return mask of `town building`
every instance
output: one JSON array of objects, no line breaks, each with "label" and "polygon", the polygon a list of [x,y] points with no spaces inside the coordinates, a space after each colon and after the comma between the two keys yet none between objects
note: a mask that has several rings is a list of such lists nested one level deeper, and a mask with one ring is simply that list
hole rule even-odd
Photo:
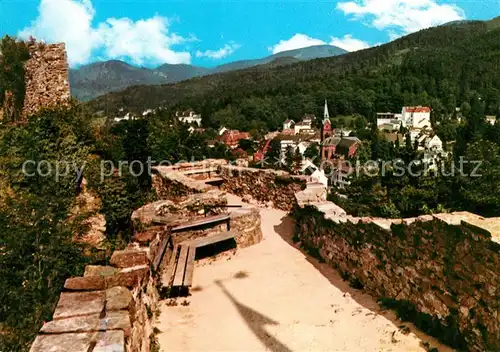
[{"label": "town building", "polygon": [[315,165],[310,159],[304,159],[302,163],[301,173],[307,175],[311,177],[311,182],[316,183],[323,185],[323,187],[327,188],[328,186],[328,178],[325,173],[324,170],[322,170]]},{"label": "town building", "polygon": [[133,120],[135,119],[135,115],[134,117],[130,112],[128,113],[122,117],[116,117],[112,120],[117,123],[123,121]]},{"label": "town building", "polygon": [[292,120],[290,119],[286,119],[288,120],[284,121],[283,126],[283,131],[288,130],[294,129],[293,128],[295,124],[296,123]]},{"label": "town building", "polygon": [[401,114],[389,113],[391,112],[383,113],[377,113],[377,127],[381,130],[385,130],[391,132],[399,130],[401,126],[411,129],[432,129],[431,120],[431,111],[430,107],[417,106],[415,107],[403,107]]},{"label": "town building", "polygon": [[196,124],[200,127],[202,123],[202,119],[201,115],[196,113],[192,110],[188,110],[186,111],[181,112],[177,111],[176,116],[180,122],[188,124]]},{"label": "town building", "polygon": [[297,123],[294,126],[294,132],[295,134],[308,133],[313,130],[312,127],[312,123],[302,121]]},{"label": "town building", "polygon": [[338,163],[335,163],[332,168],[332,173],[331,182],[332,186],[336,187],[340,189],[344,189],[351,184],[350,177],[353,171],[350,165],[343,160],[339,160]]},{"label": "town building", "polygon": [[305,114],[302,120],[303,123],[308,124],[311,126],[315,122],[316,118],[317,117],[313,114]]},{"label": "town building", "polygon": [[222,126],[218,129],[218,134],[219,136],[223,135],[227,130],[228,132],[228,129],[226,127]]},{"label": "town building", "polygon": [[237,147],[240,140],[245,139],[250,139],[250,137],[248,132],[241,132],[237,130],[226,130],[222,135],[217,137],[217,140],[221,141],[223,143],[228,147],[231,148],[235,148]]},{"label": "town building", "polygon": [[271,142],[274,137],[273,138],[264,140],[259,147],[259,148],[255,154],[254,152],[253,161],[256,162],[260,162],[264,160],[265,158],[266,153],[269,151],[270,145]]},{"label": "town building", "polygon": [[427,151],[443,152],[443,143],[441,139],[436,135],[432,136],[434,137],[427,137],[424,142],[426,152]]},{"label": "town building", "polygon": [[486,117],[487,124],[488,123],[492,125],[495,125],[497,120],[496,116],[492,115],[489,115],[487,116]]},{"label": "town building", "polygon": [[361,144],[361,140],[356,137],[329,137],[323,141],[321,146],[322,152],[321,156],[323,161],[330,160],[338,159],[339,157],[352,158],[356,155],[358,149]]},{"label": "town building", "polygon": [[416,128],[414,129],[432,128],[430,114],[431,116],[431,111],[430,107],[415,106],[417,107],[403,107],[402,114],[402,119],[403,127]]}]

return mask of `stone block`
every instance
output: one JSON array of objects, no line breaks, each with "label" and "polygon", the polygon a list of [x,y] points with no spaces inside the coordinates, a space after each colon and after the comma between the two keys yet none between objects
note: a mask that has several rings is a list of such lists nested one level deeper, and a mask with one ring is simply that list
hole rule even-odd
[{"label": "stone block", "polygon": [[125,339],[124,332],[119,330],[112,331],[108,331],[104,332],[98,334],[95,346],[92,352],[125,352]]},{"label": "stone block", "polygon": [[114,251],[111,258],[110,263],[115,266],[119,268],[128,268],[148,264],[147,252],[140,250],[125,250],[123,251]]},{"label": "stone block", "polygon": [[131,292],[125,287],[116,286],[106,290],[106,311],[108,312],[113,310],[117,310],[128,309],[131,305],[133,298]]},{"label": "stone block", "polygon": [[103,277],[115,275],[120,270],[111,266],[88,265],[85,268],[84,277],[95,276],[103,276]]},{"label": "stone block", "polygon": [[128,268],[123,269],[114,275],[105,277],[106,285],[109,288],[117,286],[122,286],[126,287],[131,288],[135,286],[148,275],[150,270],[148,264],[139,266]]},{"label": "stone block", "polygon": [[46,334],[80,333],[81,332],[92,332],[110,330],[122,330],[125,332],[125,336],[129,336],[131,329],[131,323],[128,311],[115,311],[111,312],[106,312],[106,316],[100,319],[100,314],[96,314],[84,316],[72,317],[65,319],[59,319],[48,322],[44,324],[40,331]]},{"label": "stone block", "polygon": [[31,347],[30,352],[88,352],[90,348],[91,343],[94,333],[66,333],[68,334],[50,335],[38,335]]},{"label": "stone block", "polygon": [[66,318],[74,316],[78,316],[95,314],[99,314],[103,311],[105,303],[105,291],[93,291],[91,292],[65,292],[61,293],[56,309],[53,315],[53,319],[57,319]]},{"label": "stone block", "polygon": [[65,283],[64,288],[68,290],[79,291],[88,291],[101,290],[105,289],[105,282],[103,277],[97,276],[89,276],[87,277],[75,277],[67,279]]}]

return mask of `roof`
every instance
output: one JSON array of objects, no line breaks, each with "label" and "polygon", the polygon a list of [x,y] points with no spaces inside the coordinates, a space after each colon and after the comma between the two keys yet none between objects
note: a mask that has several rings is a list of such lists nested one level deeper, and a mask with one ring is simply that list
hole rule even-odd
[{"label": "roof", "polygon": [[426,112],[430,113],[431,112],[431,108],[429,107],[415,106],[417,107],[405,107],[402,109],[406,112],[413,113],[419,113]]},{"label": "roof", "polygon": [[290,123],[295,123],[293,120],[289,119],[288,119],[283,122],[287,124]]},{"label": "roof", "polygon": [[276,140],[281,141],[292,141],[296,142],[303,141],[308,141],[313,140],[313,139],[318,137],[318,133],[313,134],[305,133],[307,134],[302,133],[294,135],[290,135],[285,133],[282,133],[275,137]]},{"label": "roof", "polygon": [[338,147],[345,148],[349,148],[352,146],[361,142],[359,139],[354,137],[355,138],[341,138],[343,139],[339,142]]},{"label": "roof", "polygon": [[306,122],[301,121],[301,122],[296,123],[295,126],[298,127],[302,126],[310,128],[311,126],[311,124]]},{"label": "roof", "polygon": [[322,143],[323,146],[337,146],[340,142],[342,138],[341,137],[337,137],[333,136],[335,137],[330,137],[325,139]]}]

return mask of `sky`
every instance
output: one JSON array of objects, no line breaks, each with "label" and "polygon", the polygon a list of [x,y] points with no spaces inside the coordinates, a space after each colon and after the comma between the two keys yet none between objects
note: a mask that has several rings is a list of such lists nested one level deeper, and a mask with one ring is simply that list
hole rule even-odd
[{"label": "sky", "polygon": [[381,44],[418,30],[456,20],[486,20],[500,15],[500,0],[309,0],[124,0],[0,0],[0,36],[9,35],[26,39],[31,36],[49,43],[65,42],[70,66],[77,67],[91,62],[118,59],[138,66],[153,67],[166,63],[175,64],[182,63],[210,67],[238,60],[264,57],[281,51],[322,44],[331,44],[349,51],[354,51]]}]

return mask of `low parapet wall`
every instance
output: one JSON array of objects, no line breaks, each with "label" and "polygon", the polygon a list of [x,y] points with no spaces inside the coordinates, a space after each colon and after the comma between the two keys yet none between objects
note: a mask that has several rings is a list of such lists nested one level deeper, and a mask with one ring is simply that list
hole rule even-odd
[{"label": "low parapet wall", "polygon": [[[155,285],[154,267],[162,257],[160,252],[162,240],[168,235],[165,231],[159,231],[149,239],[149,247],[141,247],[137,244],[130,245],[128,249],[114,252],[108,265],[104,266],[88,265],[83,276],[67,279],[51,321],[45,323],[31,347],[30,352],[63,352],[74,351],[97,352],[109,351],[118,352],[149,352],[155,340],[152,325],[153,313],[156,311],[159,297]],[[163,260],[167,261],[172,252],[163,253]]]},{"label": "low parapet wall", "polygon": [[[201,162],[177,164],[171,166],[153,168],[156,174],[153,183],[157,193],[162,200],[147,205],[135,211],[131,218],[137,220],[145,226],[149,226],[154,218],[161,216],[186,221],[202,218],[206,215],[207,209],[212,214],[228,213],[228,208],[224,207],[227,203],[227,195],[225,191],[205,183],[206,179],[212,176],[219,176],[220,168],[227,168],[227,160],[206,160]],[[258,208],[252,205],[246,205],[245,207],[233,209],[229,212],[231,228],[235,233],[235,239],[238,247],[243,248],[258,243],[262,240],[261,220]],[[224,230],[224,224],[213,228],[189,231],[174,235],[174,242],[177,243],[211,235]]]},{"label": "low parapet wall", "polygon": [[291,176],[288,172],[265,169],[259,169],[224,165],[219,167],[219,175],[224,181],[222,185],[222,189],[228,192],[241,196],[250,196],[258,201],[266,203],[271,202],[274,207],[283,210],[287,211],[291,210],[295,202],[295,194],[300,191],[306,188],[309,177],[301,176]]},{"label": "low parapet wall", "polygon": [[500,349],[500,254],[500,218],[487,219],[468,213],[441,214],[401,220],[348,217],[331,202],[304,202],[301,197],[292,214],[296,221],[295,239],[304,247],[322,258],[340,272],[342,276],[356,287],[364,289],[398,312],[403,319],[414,321],[417,326],[451,346],[461,350],[479,351]]}]

